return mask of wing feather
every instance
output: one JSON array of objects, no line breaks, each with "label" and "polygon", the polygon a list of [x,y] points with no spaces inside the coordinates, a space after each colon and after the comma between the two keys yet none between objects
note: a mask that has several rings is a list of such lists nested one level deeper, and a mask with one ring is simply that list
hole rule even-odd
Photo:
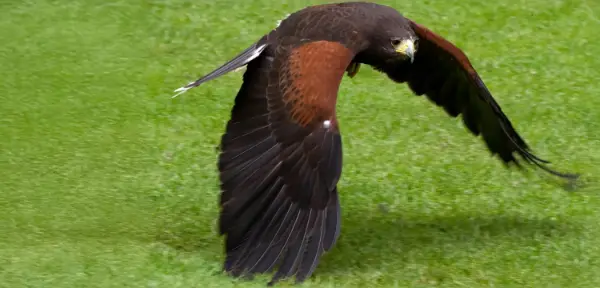
[{"label": "wing feather", "polygon": [[481,135],[492,155],[497,155],[506,164],[513,163],[520,167],[519,161],[516,155],[528,163],[533,164],[550,173],[564,178],[575,179],[578,175],[558,172],[543,165],[549,162],[538,157],[531,152],[529,146],[516,131],[511,122],[491,94],[465,54],[458,48],[450,42],[421,25],[409,20],[412,27],[419,39],[419,46],[413,64],[409,66],[403,65],[392,71],[386,71],[391,78],[399,82],[406,82],[412,91],[417,95],[424,95],[435,104],[442,107],[452,118],[461,115],[465,126],[475,135]]},{"label": "wing feather", "polygon": [[[336,186],[341,173],[342,153],[340,136],[335,115],[335,106],[338,87],[347,66],[352,59],[352,54],[340,44],[323,41],[318,41],[275,47],[267,47],[260,56],[249,63],[229,121],[222,139],[219,166],[222,192],[221,199],[220,232],[226,236],[226,259],[223,267],[234,276],[250,276],[256,273],[270,272],[277,268],[270,284],[295,275],[297,282],[303,281],[313,273],[322,255],[334,245],[340,230],[340,207]],[[323,126],[325,120],[330,121],[331,125]]]}]

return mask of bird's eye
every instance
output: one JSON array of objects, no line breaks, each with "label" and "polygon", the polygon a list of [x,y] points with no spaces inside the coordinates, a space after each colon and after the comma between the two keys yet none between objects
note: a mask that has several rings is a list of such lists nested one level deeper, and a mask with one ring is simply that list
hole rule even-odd
[{"label": "bird's eye", "polygon": [[393,39],[392,38],[391,43],[394,47],[396,47],[401,44],[401,40],[399,39]]}]

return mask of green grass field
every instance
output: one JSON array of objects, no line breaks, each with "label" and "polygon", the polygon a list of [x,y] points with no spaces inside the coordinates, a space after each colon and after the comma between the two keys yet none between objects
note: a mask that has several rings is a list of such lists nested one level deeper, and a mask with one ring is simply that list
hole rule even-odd
[{"label": "green grass field", "polygon": [[[41,0],[37,1],[0,1],[0,277],[0,287],[264,287],[269,275],[259,277],[251,282],[235,281],[221,273],[222,240],[216,233],[218,192],[215,151],[241,80],[241,73],[233,73],[171,100],[172,90],[217,67],[274,27],[276,21],[288,13],[319,1],[158,1]],[[488,153],[482,141],[470,135],[459,120],[449,118],[441,109],[364,65],[356,78],[343,80],[338,111],[344,138],[344,170],[340,184],[343,224],[338,245],[326,255],[306,287],[600,287],[600,198],[597,192],[600,169],[600,47],[597,40],[600,23],[600,3],[592,0],[479,1],[475,0],[378,1],[392,6],[452,41],[465,50],[510,119],[539,156],[552,161],[558,170],[583,173],[582,184],[569,193],[553,178],[537,172],[524,173],[506,168]]]}]

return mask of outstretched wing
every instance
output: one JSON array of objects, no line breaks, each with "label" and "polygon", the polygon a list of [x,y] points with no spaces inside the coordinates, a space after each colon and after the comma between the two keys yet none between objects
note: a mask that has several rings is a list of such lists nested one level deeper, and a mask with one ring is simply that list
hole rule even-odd
[{"label": "outstretched wing", "polygon": [[221,199],[220,232],[226,235],[226,253],[225,270],[236,276],[268,272],[280,265],[272,281],[296,275],[296,281],[302,281],[311,275],[324,252],[332,247],[337,238],[340,228],[340,211],[336,185],[341,174],[342,150],[335,110],[338,88],[346,68],[352,59],[353,53],[339,43],[323,41],[300,43],[292,43],[269,47],[262,52],[261,56],[249,63],[221,144],[219,167],[222,192]]},{"label": "outstretched wing", "polygon": [[421,25],[409,20],[412,27],[419,39],[418,48],[413,64],[404,66],[391,73],[390,78],[400,82],[407,82],[411,90],[417,95],[426,95],[431,101],[440,106],[452,117],[456,117],[462,114],[463,122],[474,135],[481,135],[493,155],[497,154],[504,163],[513,163],[520,167],[519,161],[514,157],[519,154],[527,163],[531,163],[554,175],[566,178],[576,178],[577,175],[559,173],[542,165],[549,162],[539,158],[530,152],[529,146],[515,130],[511,123],[489,91],[465,54],[458,48],[450,42]]}]

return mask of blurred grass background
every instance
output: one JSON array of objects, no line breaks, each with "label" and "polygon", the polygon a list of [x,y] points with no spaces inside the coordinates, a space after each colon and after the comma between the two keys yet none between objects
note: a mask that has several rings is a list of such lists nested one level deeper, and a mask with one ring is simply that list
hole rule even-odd
[{"label": "blurred grass background", "polygon": [[[40,0],[36,1],[0,1],[0,287],[263,287],[268,275],[249,282],[233,280],[221,274],[222,240],[216,233],[218,193],[215,151],[241,80],[241,73],[233,73],[171,100],[172,90],[216,68],[270,30],[286,14],[321,1],[157,1]],[[421,1],[375,1],[395,7],[406,16],[426,26],[464,49],[507,114],[538,155],[552,161],[559,170],[583,173],[583,184],[573,194],[562,189],[559,183],[543,174],[508,170],[487,152],[482,141],[469,135],[459,120],[449,118],[441,109],[364,65],[357,78],[343,80],[338,113],[344,138],[344,169],[340,184],[343,224],[339,244],[326,255],[306,287],[600,287],[600,200],[597,193],[600,156],[600,47],[596,41],[600,23],[599,1],[533,0],[526,1],[426,0]]]}]

